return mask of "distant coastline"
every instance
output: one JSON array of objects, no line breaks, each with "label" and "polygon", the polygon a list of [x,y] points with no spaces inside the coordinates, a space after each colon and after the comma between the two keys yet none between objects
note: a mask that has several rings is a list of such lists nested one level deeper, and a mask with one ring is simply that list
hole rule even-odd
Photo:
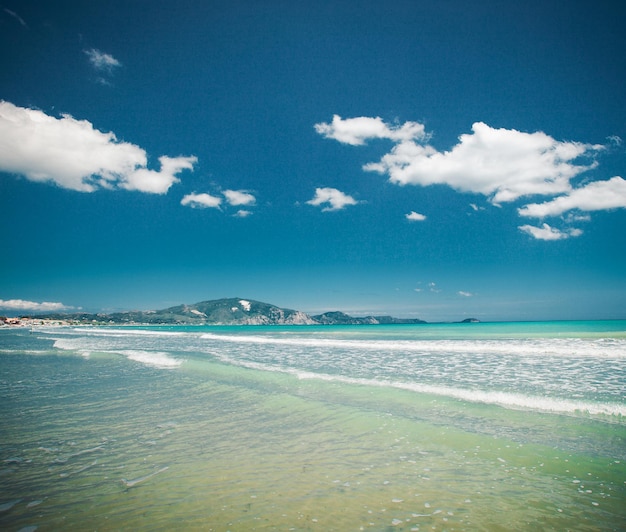
[{"label": "distant coastline", "polygon": [[[409,318],[397,318],[389,315],[355,317],[339,311],[331,311],[316,315],[311,315],[301,311],[283,308],[270,304],[243,298],[227,298],[215,300],[205,301],[189,305],[181,305],[153,311],[133,311],[110,313],[60,313],[24,316],[16,318],[0,317],[0,324],[4,326],[71,325],[378,325],[401,324],[427,324],[425,320]],[[477,319],[469,318],[457,323],[478,323]]]}]

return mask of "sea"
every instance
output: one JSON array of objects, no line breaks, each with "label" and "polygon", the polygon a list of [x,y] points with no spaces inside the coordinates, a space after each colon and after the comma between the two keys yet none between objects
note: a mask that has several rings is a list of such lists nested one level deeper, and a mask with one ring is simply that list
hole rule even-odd
[{"label": "sea", "polygon": [[432,530],[505,531],[626,530],[626,321],[323,326],[273,326],[45,327],[0,329],[0,529],[4,531],[141,531],[202,530],[419,531]]}]

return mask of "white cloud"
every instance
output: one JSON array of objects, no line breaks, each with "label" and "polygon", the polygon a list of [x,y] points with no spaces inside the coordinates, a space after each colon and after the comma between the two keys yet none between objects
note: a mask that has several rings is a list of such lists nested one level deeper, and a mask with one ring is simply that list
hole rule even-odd
[{"label": "white cloud", "polygon": [[189,206],[193,208],[219,208],[222,202],[221,198],[213,196],[207,193],[202,193],[198,194],[195,193],[191,194],[185,195],[181,201],[181,205],[185,206]]},{"label": "white cloud", "polygon": [[25,28],[28,29],[28,27],[25,21],[15,12],[6,8],[3,8],[4,13],[5,12],[12,17],[21,25]]},{"label": "white cloud", "polygon": [[[527,133],[513,129],[493,128],[482,122],[473,123],[471,133],[460,135],[458,142],[449,151],[439,151],[430,144],[430,135],[426,133],[423,125],[415,122],[389,125],[380,118],[361,117],[345,119],[335,115],[331,123],[315,124],[316,131],[325,137],[350,145],[361,145],[372,139],[388,139],[395,144],[379,161],[365,164],[362,169],[386,175],[390,182],[402,185],[446,185],[458,191],[485,195],[493,205],[515,201],[523,197],[537,195],[554,198],[544,202],[526,205],[517,210],[520,216],[540,218],[559,215],[571,210],[590,211],[626,208],[626,181],[618,176],[606,181],[595,181],[577,189],[572,189],[572,179],[596,167],[595,156],[610,146],[570,141],[559,141],[543,132]],[[572,228],[561,230],[545,224],[539,227],[524,224],[520,229],[537,239],[556,240],[580,236],[583,230]],[[608,142],[616,147],[622,144],[621,137],[608,137]],[[419,221],[423,219],[418,212],[405,215],[408,220]],[[589,217],[574,218],[570,215],[565,222],[588,221]],[[484,210],[473,202],[470,206],[474,211]]]},{"label": "white cloud", "polygon": [[567,231],[567,232],[569,236],[574,237],[582,236],[583,232],[581,229],[576,228],[572,228]]},{"label": "white cloud", "polygon": [[437,293],[441,292],[441,290],[437,288],[437,286],[435,282],[429,282],[428,284],[429,290],[430,292]]},{"label": "white cloud", "polygon": [[165,194],[174,183],[179,182],[176,174],[185,169],[192,170],[197,159],[193,157],[160,157],[161,171],[147,169],[147,154],[141,147],[125,142],[120,142],[112,132],[104,133],[96,129],[87,120],[77,120],[68,115],[56,118],[34,109],[18,107],[9,102],[0,101],[0,171],[22,175],[31,181],[44,182],[51,181],[63,188],[84,192],[92,192],[100,188],[135,190],[150,193]]},{"label": "white cloud", "polygon": [[110,72],[116,67],[120,67],[121,63],[111,55],[100,51],[96,49],[89,49],[84,51],[93,67],[97,70],[101,71]]},{"label": "white cloud", "polygon": [[563,218],[566,223],[588,222],[591,220],[591,216],[587,214],[582,214],[568,213],[568,215]]},{"label": "white cloud", "polygon": [[418,213],[414,211],[411,211],[411,212],[405,215],[406,219],[410,221],[422,221],[426,220],[426,216],[422,214]]},{"label": "white cloud", "polygon": [[489,197],[493,204],[512,201],[527,195],[551,195],[566,192],[570,189],[569,180],[577,175],[594,167],[594,163],[587,165],[574,164],[574,160],[584,155],[589,155],[604,148],[576,142],[560,142],[541,132],[530,134],[514,130],[494,129],[481,122],[472,125],[473,133],[461,135],[458,143],[449,151],[441,152],[428,145],[421,145],[411,141],[399,143],[378,162],[365,165],[363,169],[388,175],[391,182],[403,185],[409,184],[425,186],[435,184],[444,184],[462,192],[479,193]]},{"label": "white cloud", "polygon": [[340,210],[349,205],[356,205],[358,202],[353,198],[334,188],[327,188],[316,188],[316,190],[314,198],[306,202],[308,205],[319,206],[328,203],[328,206],[321,210],[325,212],[330,211]]},{"label": "white cloud", "polygon": [[422,288],[422,281],[418,282],[418,286],[413,289],[414,292],[420,293],[425,291],[426,290],[431,293],[435,294],[439,294],[443,291],[439,288],[438,289],[436,282],[429,282],[426,284],[427,288]]},{"label": "white cloud", "polygon": [[571,210],[591,211],[606,210],[617,208],[626,208],[626,179],[616,176],[608,180],[592,182],[584,186],[573,190],[568,194],[543,203],[529,204],[517,210],[521,216],[540,218],[551,216],[557,216]]},{"label": "white cloud", "polygon": [[[240,190],[236,191],[232,190],[227,190],[223,192],[224,198],[206,193],[196,193],[185,195],[181,201],[182,205],[194,208],[220,208],[224,200],[231,206],[250,206],[256,204],[256,199],[253,195],[246,191]],[[243,218],[252,215],[252,211],[245,209],[240,209],[232,216]]]},{"label": "white cloud", "polygon": [[334,115],[331,123],[319,123],[314,126],[317,132],[328,138],[334,139],[340,142],[352,145],[363,145],[367,139],[387,139],[399,142],[402,141],[417,140],[425,138],[425,130],[423,125],[416,122],[407,122],[400,126],[390,126],[384,123],[380,117],[373,118],[367,117],[361,117],[346,119],[342,119],[339,115]]},{"label": "white cloud", "polygon": [[256,197],[247,191],[243,190],[225,190],[223,193],[226,199],[230,205],[235,206],[239,206],[254,205],[256,202]]},{"label": "white cloud", "polygon": [[424,133],[424,125],[408,121],[404,125],[392,127],[386,124],[379,118],[362,117],[343,120],[335,115],[331,124],[323,123],[315,126],[318,133],[347,144],[358,145],[369,139],[382,138],[393,140],[396,145],[379,161],[364,165],[364,170],[387,175],[391,182],[401,185],[425,185],[444,184],[462,192],[480,193],[490,198],[491,203],[510,202],[527,195],[553,195],[567,192],[571,189],[570,179],[594,167],[596,163],[580,164],[574,161],[583,156],[592,156],[605,147],[577,142],[560,142],[542,132],[526,133],[511,129],[495,129],[481,122],[473,123],[471,134],[464,134],[459,137],[459,142],[448,151],[439,151],[427,143],[431,137]]},{"label": "white cloud", "polygon": [[162,169],[159,172],[145,168],[140,168],[130,173],[126,176],[126,180],[119,183],[119,187],[129,190],[137,190],[143,192],[162,194],[166,193],[171,185],[181,181],[175,176],[184,169],[193,170],[193,165],[198,160],[194,157],[183,157],[171,158],[163,155],[159,160]]},{"label": "white cloud", "polygon": [[472,293],[465,291],[458,291],[458,295],[462,296],[463,297],[472,297],[473,295]]},{"label": "white cloud", "polygon": [[74,307],[67,306],[58,302],[35,302],[17,299],[11,300],[0,300],[0,309],[37,312],[55,312],[73,309]]},{"label": "white cloud", "polygon": [[579,229],[571,229],[564,231],[554,228],[545,223],[540,227],[528,225],[519,226],[519,229],[534,237],[535,239],[552,241],[555,240],[562,240],[567,238],[580,236],[583,232]]}]

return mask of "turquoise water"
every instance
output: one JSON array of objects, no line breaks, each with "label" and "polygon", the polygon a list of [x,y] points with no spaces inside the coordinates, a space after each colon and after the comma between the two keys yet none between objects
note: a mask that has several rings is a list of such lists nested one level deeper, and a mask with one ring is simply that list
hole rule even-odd
[{"label": "turquoise water", "polygon": [[0,527],[4,530],[605,530],[626,530],[626,321],[483,324],[441,324],[416,326],[64,328],[0,330]]}]

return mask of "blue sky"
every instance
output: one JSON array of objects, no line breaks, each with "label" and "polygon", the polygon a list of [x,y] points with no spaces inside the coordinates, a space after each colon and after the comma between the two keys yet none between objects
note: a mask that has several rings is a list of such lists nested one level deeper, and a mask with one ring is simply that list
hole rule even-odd
[{"label": "blue sky", "polygon": [[355,315],[388,314],[438,321],[474,317],[485,320],[626,318],[626,9],[617,1],[386,1],[57,1],[2,0],[0,7],[0,280],[0,314],[48,310],[152,309],[224,297],[245,297],[314,313],[338,309]]}]

